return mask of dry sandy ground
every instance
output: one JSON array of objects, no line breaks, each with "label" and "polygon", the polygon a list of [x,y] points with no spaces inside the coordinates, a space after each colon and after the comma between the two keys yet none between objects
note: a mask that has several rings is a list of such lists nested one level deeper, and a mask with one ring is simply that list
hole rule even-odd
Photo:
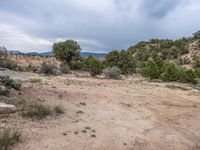
[{"label": "dry sandy ground", "polygon": [[20,97],[26,99],[41,101],[49,105],[62,105],[66,113],[58,117],[50,117],[40,121],[22,118],[19,114],[14,114],[8,117],[1,118],[1,126],[5,125],[16,126],[20,128],[23,132],[22,141],[13,148],[15,150],[162,150],[200,150],[200,91],[191,88],[181,89],[173,89],[169,88],[163,83],[150,83],[139,77],[130,77],[123,80],[112,80],[84,77],[77,77],[71,75],[52,77],[45,77],[30,73],[17,73],[11,77],[27,80],[27,78],[41,78],[43,82],[37,83],[24,83]]}]

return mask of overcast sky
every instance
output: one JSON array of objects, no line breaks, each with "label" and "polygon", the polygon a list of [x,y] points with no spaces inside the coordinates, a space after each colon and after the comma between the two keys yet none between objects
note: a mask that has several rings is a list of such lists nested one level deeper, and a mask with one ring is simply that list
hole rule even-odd
[{"label": "overcast sky", "polygon": [[78,41],[84,51],[99,52],[107,52],[116,49],[124,49],[142,40],[146,40],[154,38],[170,38],[175,39],[184,36],[189,36],[194,32],[200,30],[200,0],[0,0],[0,44],[5,46],[11,50],[19,50],[25,52],[35,51],[40,52],[50,51],[53,43],[56,42],[68,39],[73,39]]}]

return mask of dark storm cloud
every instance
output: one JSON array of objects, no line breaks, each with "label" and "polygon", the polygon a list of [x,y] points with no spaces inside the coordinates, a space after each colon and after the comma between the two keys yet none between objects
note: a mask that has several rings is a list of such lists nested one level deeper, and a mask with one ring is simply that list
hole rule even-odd
[{"label": "dark storm cloud", "polygon": [[[108,51],[114,49],[119,49],[126,48],[130,45],[142,40],[146,40],[152,38],[177,38],[188,34],[200,29],[200,2],[197,0],[0,0],[0,45],[4,45],[11,49],[20,49],[26,51],[43,51],[50,50],[53,43],[61,40],[70,39],[77,40],[85,51]],[[177,24],[179,24],[179,28],[177,28]]]}]

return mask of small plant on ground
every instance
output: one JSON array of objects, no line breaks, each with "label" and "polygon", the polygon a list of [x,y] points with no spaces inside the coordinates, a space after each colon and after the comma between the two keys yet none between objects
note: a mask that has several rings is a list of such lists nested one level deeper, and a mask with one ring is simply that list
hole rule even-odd
[{"label": "small plant on ground", "polygon": [[17,129],[3,129],[5,130],[1,132],[0,135],[0,150],[9,150],[11,146],[12,146],[20,141],[21,136],[21,132]]},{"label": "small plant on ground", "polygon": [[52,63],[48,62],[43,62],[41,67],[41,71],[40,69],[41,73],[48,75],[56,75],[58,70],[56,66]]},{"label": "small plant on ground", "polygon": [[28,82],[33,83],[38,83],[42,81],[41,79],[29,79]]},{"label": "small plant on ground", "polygon": [[60,70],[61,72],[66,74],[69,73],[70,73],[70,69],[68,65],[65,63],[61,63],[60,66]]},{"label": "small plant on ground", "polygon": [[42,119],[46,117],[51,114],[51,111],[49,107],[41,104],[35,103],[31,103],[24,107],[22,114],[24,116],[32,118]]},{"label": "small plant on ground", "polygon": [[36,67],[32,65],[30,63],[26,69],[29,71],[35,72],[34,73],[38,71],[37,67]]},{"label": "small plant on ground", "polygon": [[10,79],[10,77],[8,76],[0,76],[0,81],[5,87],[9,89],[12,88],[16,90],[20,90],[22,84],[21,81]]},{"label": "small plant on ground", "polygon": [[57,114],[64,114],[64,109],[60,106],[55,106],[53,109],[56,115]]},{"label": "small plant on ground", "polygon": [[0,96],[8,96],[10,93],[10,89],[6,88],[1,88],[0,86]]},{"label": "small plant on ground", "polygon": [[113,66],[115,67],[109,67],[105,69],[105,75],[107,78],[114,79],[120,79],[121,77],[120,78],[121,74],[121,70],[117,67]]},{"label": "small plant on ground", "polygon": [[62,114],[64,113],[64,109],[60,106],[56,106],[52,108],[48,106],[45,106],[45,105],[34,102],[25,106],[24,107],[22,110],[22,114],[25,118],[26,117],[37,119],[42,119],[47,117],[47,116],[55,114],[55,115]]}]

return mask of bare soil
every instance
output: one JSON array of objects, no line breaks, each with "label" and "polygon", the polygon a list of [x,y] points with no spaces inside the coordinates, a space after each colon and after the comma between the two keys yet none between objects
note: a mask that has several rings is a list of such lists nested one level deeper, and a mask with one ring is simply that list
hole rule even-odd
[{"label": "bare soil", "polygon": [[14,94],[8,99],[11,101],[18,100],[39,101],[51,106],[60,105],[65,109],[65,115],[49,117],[42,120],[34,120],[21,117],[20,112],[6,116],[0,117],[0,127],[11,126],[17,127],[21,129],[23,134],[21,142],[13,147],[14,150],[112,150],[195,150],[200,150],[200,91],[196,90],[191,87],[185,87],[187,85],[177,84],[176,87],[183,86],[184,88],[173,88],[174,86],[164,83],[151,83],[138,76],[128,77],[122,80],[111,80],[100,78],[92,78],[82,74],[78,77],[73,74],[53,77],[51,76],[48,77],[32,73],[18,73],[10,71],[1,71],[1,74],[7,74],[16,79],[27,80],[31,78],[42,79],[39,83],[24,82],[19,96]]}]

